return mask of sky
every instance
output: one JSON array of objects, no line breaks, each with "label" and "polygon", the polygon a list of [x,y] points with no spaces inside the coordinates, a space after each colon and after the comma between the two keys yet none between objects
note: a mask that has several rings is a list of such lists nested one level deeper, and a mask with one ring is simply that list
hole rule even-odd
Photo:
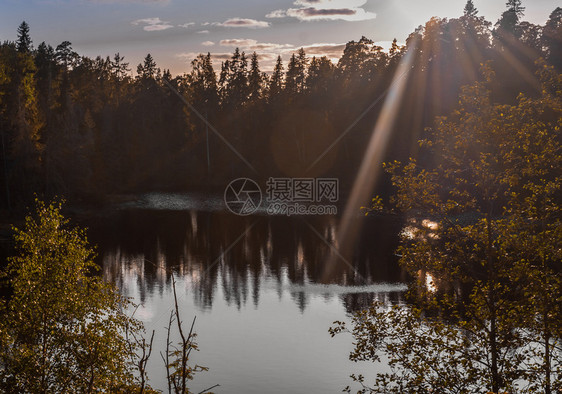
[{"label": "sky", "polygon": [[[190,61],[199,53],[212,52],[215,70],[220,70],[220,62],[230,56],[236,47],[249,54],[257,51],[263,71],[269,71],[279,54],[285,61],[302,46],[309,56],[327,56],[335,61],[340,57],[346,42],[366,36],[386,48],[395,37],[402,44],[413,30],[434,16],[452,18],[462,15],[466,0],[204,0],[0,0],[0,41],[16,40],[18,25],[25,20],[30,26],[30,31],[35,47],[43,41],[55,47],[63,41],[70,41],[74,50],[81,55],[93,57],[99,55],[112,57],[117,51],[129,62],[133,73],[147,53],[151,54],[161,69],[169,69],[175,75],[190,72]],[[523,20],[542,25],[559,3],[552,0],[522,0],[526,9]],[[505,0],[472,0],[482,16],[495,23],[505,9]]]}]

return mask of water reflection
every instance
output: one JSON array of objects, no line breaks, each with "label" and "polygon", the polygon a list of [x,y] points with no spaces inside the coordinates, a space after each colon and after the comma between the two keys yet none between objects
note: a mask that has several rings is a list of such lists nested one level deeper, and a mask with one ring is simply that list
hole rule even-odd
[{"label": "water reflection", "polygon": [[[280,297],[283,292],[288,292],[301,311],[305,310],[312,294],[339,298],[349,312],[369,304],[382,294],[390,301],[398,302],[404,285],[386,285],[405,281],[402,272],[397,266],[394,251],[402,223],[392,217],[371,219],[365,223],[357,244],[353,260],[347,263],[342,261],[338,270],[327,284],[319,284],[327,257],[332,251],[335,240],[337,218],[332,216],[303,218],[276,216],[261,216],[241,217],[219,211],[176,210],[127,208],[88,221],[90,239],[99,246],[98,253],[105,277],[118,285],[124,294],[135,294],[138,302],[143,303],[155,294],[161,295],[171,284],[171,272],[184,279],[192,294],[195,306],[202,311],[212,309],[219,286],[226,304],[239,309],[249,303],[258,308],[263,288],[274,287]],[[128,288],[135,285],[135,292]]]},{"label": "water reflection", "polygon": [[[166,337],[164,328],[173,304],[171,285],[172,272],[177,282],[179,307],[186,322],[197,316],[196,330],[201,351],[194,356],[193,362],[210,368],[208,373],[197,376],[190,387],[195,393],[220,382],[215,392],[257,394],[266,392],[276,394],[337,392],[347,385],[351,373],[372,374],[372,364],[359,365],[347,359],[352,347],[350,336],[331,338],[327,331],[334,320],[347,320],[346,314],[368,305],[375,300],[398,303],[405,288],[403,274],[397,266],[394,252],[403,223],[392,217],[373,218],[365,222],[356,244],[354,258],[347,263],[342,262],[325,283],[321,283],[325,264],[336,240],[338,218],[330,216],[299,217],[269,216],[262,213],[247,217],[236,216],[221,209],[220,198],[179,195],[150,195],[138,203],[126,204],[117,210],[85,220],[81,224],[87,226],[90,240],[98,245],[98,259],[105,277],[117,285],[122,293],[141,305],[136,313],[148,330],[156,330],[154,355],[165,349]],[[147,365],[152,386],[166,391],[167,385],[160,358],[155,357]]]}]

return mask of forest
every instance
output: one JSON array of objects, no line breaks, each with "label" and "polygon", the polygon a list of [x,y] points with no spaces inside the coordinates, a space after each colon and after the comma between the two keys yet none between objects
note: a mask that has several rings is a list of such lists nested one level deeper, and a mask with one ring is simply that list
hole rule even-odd
[{"label": "forest", "polygon": [[[167,283],[173,293],[162,357],[168,392],[186,393],[194,374],[208,369],[190,360],[190,350],[198,350],[193,326],[181,321],[175,278],[188,273],[203,279],[194,288],[200,304],[210,309],[220,275],[226,300],[239,308],[249,295],[248,277],[256,279],[251,297],[257,310],[261,273],[267,267],[280,285],[284,269],[295,284],[305,284],[314,275],[329,279],[326,256],[336,254],[355,275],[344,276],[344,285],[374,283],[384,267],[375,259],[385,252],[394,264],[392,280],[408,281],[408,291],[382,303],[374,293],[349,293],[345,300],[349,321],[335,321],[328,331],[333,336],[346,332],[354,338],[350,360],[386,364],[387,369],[373,371],[373,376],[350,375],[359,393],[441,392],[446,393],[560,392],[562,388],[562,210],[562,7],[555,8],[543,26],[525,22],[521,0],[509,0],[498,21],[487,21],[468,0],[461,16],[449,19],[434,17],[411,33],[401,46],[396,38],[387,52],[367,36],[347,43],[339,61],[309,56],[302,48],[285,61],[279,56],[271,73],[260,68],[260,54],[237,50],[219,65],[210,53],[198,55],[180,76],[160,67],[149,53],[136,68],[120,55],[91,58],[76,53],[70,42],[33,44],[32,27],[22,21],[15,41],[0,44],[0,217],[10,221],[35,199],[36,212],[11,229],[13,252],[0,276],[2,295],[0,305],[0,387],[1,392],[151,392],[147,368],[154,337],[134,315],[138,307],[98,272],[120,275],[121,256],[131,269],[154,274],[160,292]],[[232,179],[245,176],[263,183],[270,177],[327,177],[339,179],[341,196],[347,197],[356,179],[377,119],[384,117],[383,103],[397,77],[407,84],[381,165],[371,170],[383,174],[370,207],[364,207],[366,229],[376,227],[383,235],[361,235],[361,242],[373,248],[357,248],[347,261],[339,251],[341,230],[330,227],[325,238],[303,219],[261,223],[251,235],[245,218],[210,212],[169,213],[149,212],[140,220],[125,213],[107,221],[100,231],[108,234],[115,264],[101,267],[83,229],[73,228],[62,214],[60,198],[79,204],[105,204],[115,196],[151,192],[221,192]],[[407,53],[413,60],[404,75],[397,75]],[[303,291],[295,300],[302,315],[307,302]],[[152,264],[168,252],[170,266]],[[169,338],[177,330],[179,343]]]},{"label": "forest", "polygon": [[[411,33],[402,47],[395,40],[387,52],[367,37],[348,42],[339,61],[335,64],[325,57],[309,57],[302,48],[284,64],[280,56],[271,74],[261,71],[259,53],[247,54],[236,49],[229,60],[217,64],[210,53],[197,55],[183,75],[172,76],[168,69],[160,69],[150,53],[135,69],[120,54],[92,59],[76,53],[68,40],[54,46],[43,42],[34,46],[31,27],[22,21],[15,42],[3,42],[0,47],[0,125],[1,133],[0,206],[7,210],[31,202],[34,192],[46,197],[58,195],[74,201],[100,202],[112,194],[157,190],[164,191],[221,190],[230,180],[240,176],[250,176],[259,180],[272,176],[337,176],[344,194],[352,183],[385,95],[400,60],[415,39],[419,41],[399,112],[409,116],[400,116],[394,127],[385,160],[402,160],[419,155],[418,141],[437,116],[449,113],[456,108],[461,87],[481,79],[481,66],[488,63],[496,73],[491,88],[493,102],[513,104],[520,92],[534,98],[541,93],[541,86],[535,74],[538,69],[537,60],[542,58],[560,72],[562,65],[561,26],[562,8],[555,9],[543,26],[523,21],[524,6],[513,0],[497,22],[493,23],[478,15],[478,11],[470,1],[459,18],[448,19],[435,17]],[[345,131],[345,136],[316,163],[310,164]]]}]

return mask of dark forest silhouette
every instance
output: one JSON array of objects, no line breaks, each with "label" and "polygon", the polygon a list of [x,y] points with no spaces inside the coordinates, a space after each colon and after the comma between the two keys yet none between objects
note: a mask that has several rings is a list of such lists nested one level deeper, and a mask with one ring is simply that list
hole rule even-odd
[{"label": "dark forest silhouette", "polygon": [[[175,77],[167,70],[161,70],[149,53],[133,77],[123,56],[89,58],[76,53],[68,40],[54,47],[43,42],[35,48],[32,43],[29,26],[24,22],[19,26],[17,42],[5,42],[0,45],[0,127],[1,133],[0,206],[9,209],[25,203],[35,193],[98,201],[110,194],[158,190],[221,190],[233,178],[246,175],[261,181],[271,176],[338,176],[343,192],[352,183],[382,104],[376,105],[361,118],[361,113],[386,92],[401,58],[413,40],[420,38],[407,87],[386,159],[391,160],[417,156],[417,141],[436,116],[449,113],[455,108],[460,87],[480,79],[480,65],[489,61],[497,74],[492,96],[497,103],[513,103],[520,92],[532,97],[540,93],[540,85],[535,76],[537,59],[542,57],[559,71],[562,67],[562,7],[553,11],[544,26],[521,21],[524,9],[517,0],[509,2],[507,9],[494,25],[482,18],[469,0],[462,16],[452,19],[433,18],[410,34],[402,48],[395,39],[388,53],[365,36],[348,44],[336,65],[325,57],[308,57],[302,48],[285,65],[279,57],[271,76],[260,70],[258,53],[246,54],[237,48],[229,60],[217,65],[210,54],[200,54],[191,64],[191,71]],[[308,168],[358,117],[360,122],[312,168]],[[245,164],[209,127],[201,118],[206,119],[250,165]],[[197,113],[188,108],[175,91],[179,93]]]}]

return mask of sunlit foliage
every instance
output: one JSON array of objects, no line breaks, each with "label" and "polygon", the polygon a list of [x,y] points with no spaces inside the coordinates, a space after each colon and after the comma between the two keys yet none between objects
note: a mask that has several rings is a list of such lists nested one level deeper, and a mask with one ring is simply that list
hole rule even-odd
[{"label": "sunlit foliage", "polygon": [[82,230],[69,227],[69,223],[60,213],[60,203],[46,204],[37,200],[35,215],[27,217],[24,228],[15,230],[16,256],[10,259],[7,273],[13,293],[4,306],[3,318],[0,324],[1,341],[0,354],[0,387],[3,392],[23,393],[95,392],[122,389],[135,384],[132,361],[135,357],[136,346],[130,346],[124,336],[126,331],[137,332],[142,329],[139,322],[126,316],[125,309],[129,302],[117,293],[116,289],[95,274],[97,267],[92,261],[94,253],[89,246]]},{"label": "sunlit foliage", "polygon": [[[429,158],[424,165],[413,159],[406,164],[395,162],[386,165],[396,191],[392,202],[408,220],[399,252],[400,262],[414,278],[409,296],[414,308],[395,308],[383,312],[377,306],[354,316],[352,332],[357,342],[351,359],[378,360],[380,353],[390,358],[392,373],[377,375],[373,392],[415,392],[432,389],[438,392],[474,392],[479,385],[493,392],[558,392],[562,387],[562,252],[562,149],[560,144],[562,121],[562,76],[542,61],[539,74],[542,84],[542,95],[534,99],[521,94],[515,105],[493,104],[490,87],[494,80],[494,71],[488,66],[483,68],[483,81],[462,88],[458,109],[448,116],[438,118],[426,138],[420,141],[423,151]],[[341,323],[332,329],[334,333],[346,329]]]}]

